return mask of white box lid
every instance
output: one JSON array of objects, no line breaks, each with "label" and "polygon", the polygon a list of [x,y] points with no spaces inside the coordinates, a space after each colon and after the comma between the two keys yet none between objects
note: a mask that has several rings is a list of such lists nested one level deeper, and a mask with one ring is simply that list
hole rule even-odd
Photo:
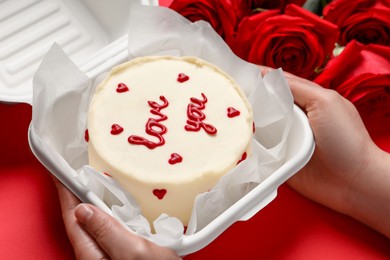
[{"label": "white box lid", "polygon": [[[131,0],[118,0],[114,1],[98,0],[0,0],[0,101],[13,102],[24,102],[31,103],[32,97],[32,78],[42,58],[53,43],[57,42],[78,66],[82,66],[92,54],[98,52],[106,46],[122,37],[127,31],[127,21]],[[132,0],[147,5],[158,5],[158,0]]]}]

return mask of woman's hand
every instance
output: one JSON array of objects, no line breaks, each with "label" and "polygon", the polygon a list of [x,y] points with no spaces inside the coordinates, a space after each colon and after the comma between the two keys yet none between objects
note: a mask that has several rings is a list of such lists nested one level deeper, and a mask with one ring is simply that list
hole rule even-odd
[{"label": "woman's hand", "polygon": [[349,211],[350,201],[349,203],[351,184],[354,182],[366,171],[377,149],[370,137],[357,111],[354,107],[352,103],[340,96],[337,92],[323,88],[310,81],[296,77],[290,74],[285,74],[294,97],[295,103],[301,107],[307,114],[315,138],[316,148],[313,156],[309,162],[300,173],[289,180],[289,184],[294,188],[306,196],[314,200],[344,213]]},{"label": "woman's hand", "polygon": [[82,203],[61,183],[57,179],[53,178],[57,188],[61,205],[62,213],[65,226],[69,239],[74,249],[77,259],[172,259],[180,259],[176,253],[170,249],[158,246],[130,232],[125,228],[115,219],[96,207],[88,204]]},{"label": "woman's hand", "polygon": [[335,91],[323,88],[310,81],[285,73],[296,104],[306,112],[315,137],[316,147],[313,156],[307,165],[297,174],[288,181],[289,185],[305,196],[335,210],[351,216],[390,237],[390,155],[377,147],[370,137],[356,109],[353,104],[341,96]]}]

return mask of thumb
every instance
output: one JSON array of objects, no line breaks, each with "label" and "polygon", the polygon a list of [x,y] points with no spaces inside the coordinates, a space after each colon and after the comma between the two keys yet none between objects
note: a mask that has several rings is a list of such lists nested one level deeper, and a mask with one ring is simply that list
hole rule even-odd
[{"label": "thumb", "polygon": [[136,259],[153,258],[158,256],[162,256],[162,259],[177,259],[177,256],[174,251],[167,248],[160,247],[151,242],[144,239],[126,229],[121,223],[95,206],[89,204],[81,203],[75,209],[75,216],[79,222],[83,225],[85,229],[96,241],[100,246],[108,255],[112,259]]},{"label": "thumb", "polygon": [[323,88],[317,84],[313,82],[296,76],[285,72],[285,76],[288,82],[289,86],[294,98],[295,103],[305,110],[312,105],[312,103],[316,101],[329,91]]},{"label": "thumb", "polygon": [[139,247],[143,245],[143,239],[125,229],[118,221],[93,205],[81,203],[75,209],[75,215],[78,221],[82,224],[85,229],[96,241],[100,246],[112,259],[119,259],[124,252],[133,251],[132,253],[136,254]]}]

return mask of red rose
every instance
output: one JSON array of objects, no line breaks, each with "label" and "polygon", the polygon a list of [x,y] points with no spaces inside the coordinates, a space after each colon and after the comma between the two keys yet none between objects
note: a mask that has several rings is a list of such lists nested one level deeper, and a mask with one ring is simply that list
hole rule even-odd
[{"label": "red rose", "polygon": [[236,42],[234,48],[235,53],[243,59],[253,63],[276,68],[280,67],[289,72],[301,77],[311,79],[316,75],[315,71],[323,66],[334,48],[338,35],[338,27],[322,19],[316,15],[298,6],[292,4],[287,6],[283,14],[276,10],[272,10],[263,12],[244,18],[240,24],[238,29]]},{"label": "red rose", "polygon": [[353,103],[357,108],[367,126],[371,128],[375,126],[379,126],[387,131],[390,131],[390,47],[374,44],[364,45],[355,41],[351,41],[346,47],[341,54],[330,61],[323,72],[314,81],[323,87],[334,89]]},{"label": "red rose", "polygon": [[374,43],[384,45],[390,45],[390,0],[334,0],[323,9],[323,18],[337,25],[340,29],[340,35],[339,44],[344,46],[353,39],[365,44]]},{"label": "red rose", "polygon": [[289,4],[295,4],[299,6],[301,6],[307,1],[305,0],[249,0],[248,3],[251,9],[254,10],[258,8],[263,9],[282,9]]},{"label": "red rose", "polygon": [[193,22],[200,20],[203,20],[209,23],[216,32],[229,44],[233,41],[238,23],[242,18],[248,14],[247,4],[245,0],[224,0],[220,1],[210,0],[202,0],[198,1],[192,0],[174,0],[169,7],[188,19]]}]

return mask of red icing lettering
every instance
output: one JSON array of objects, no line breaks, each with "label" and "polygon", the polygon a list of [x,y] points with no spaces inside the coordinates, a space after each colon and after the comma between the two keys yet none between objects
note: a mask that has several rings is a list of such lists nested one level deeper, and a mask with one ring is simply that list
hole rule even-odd
[{"label": "red icing lettering", "polygon": [[156,142],[151,141],[143,137],[135,135],[131,135],[128,139],[128,143],[139,145],[144,145],[150,149],[153,149],[157,147],[165,144],[165,140],[162,136],[167,132],[167,128],[159,122],[166,120],[167,116],[161,113],[160,111],[168,106],[169,104],[167,100],[164,96],[160,96],[160,100],[164,102],[161,105],[156,102],[152,101],[148,101],[149,106],[153,108],[149,111],[153,114],[158,116],[160,118],[149,118],[146,124],[145,128],[145,132],[151,136],[157,137],[158,141]]},{"label": "red icing lettering", "polygon": [[243,161],[247,158],[247,154],[245,151],[242,155],[241,159],[237,162],[237,165]]},{"label": "red icing lettering", "polygon": [[105,172],[103,172],[103,174],[109,177],[113,177],[111,175]]},{"label": "red icing lettering", "polygon": [[232,107],[229,107],[227,110],[227,116],[230,118],[232,118],[240,115],[240,111],[239,111]]},{"label": "red icing lettering", "polygon": [[124,129],[119,125],[117,124],[113,124],[111,127],[111,134],[113,135],[117,135],[123,132]]},{"label": "red icing lettering", "polygon": [[170,159],[167,161],[171,164],[174,165],[174,164],[182,162],[183,158],[178,154],[176,153],[172,153]]},{"label": "red icing lettering", "polygon": [[183,73],[179,73],[177,79],[178,82],[182,83],[189,80],[189,76],[187,76],[187,75]]},{"label": "red icing lettering", "polygon": [[89,142],[89,134],[88,129],[86,129],[84,134],[84,138],[86,142]]},{"label": "red icing lettering", "polygon": [[253,130],[252,128],[253,132],[254,133],[255,133],[256,127],[254,121],[252,126]]},{"label": "red icing lettering", "polygon": [[167,190],[165,189],[155,189],[154,188],[153,193],[159,200],[163,199],[167,192]]},{"label": "red icing lettering", "polygon": [[119,93],[121,93],[129,91],[129,89],[125,83],[119,83],[117,86],[116,92],[117,91]]},{"label": "red icing lettering", "polygon": [[217,129],[213,126],[202,121],[206,118],[206,117],[202,111],[205,107],[205,103],[207,103],[207,97],[202,93],[203,100],[198,99],[193,97],[190,99],[192,103],[190,103],[187,107],[187,115],[188,119],[187,121],[187,125],[185,125],[185,130],[190,131],[199,131],[202,127],[208,134],[212,135],[214,135],[217,133]]}]

